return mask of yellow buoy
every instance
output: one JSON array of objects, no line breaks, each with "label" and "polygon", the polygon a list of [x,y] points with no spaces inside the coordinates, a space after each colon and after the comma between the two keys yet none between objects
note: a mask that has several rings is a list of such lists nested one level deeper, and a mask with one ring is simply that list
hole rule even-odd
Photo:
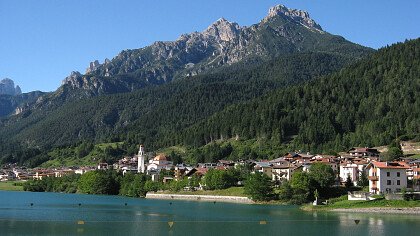
[{"label": "yellow buoy", "polygon": [[172,222],[168,222],[169,227],[172,228],[172,227],[174,223],[175,222],[170,221]]},{"label": "yellow buoy", "polygon": [[86,223],[84,221],[80,220],[76,223],[79,225],[84,225]]}]

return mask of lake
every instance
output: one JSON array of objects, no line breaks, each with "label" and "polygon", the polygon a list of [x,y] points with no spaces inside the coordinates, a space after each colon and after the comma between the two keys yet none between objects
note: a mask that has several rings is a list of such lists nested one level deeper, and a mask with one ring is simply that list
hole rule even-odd
[{"label": "lake", "polygon": [[[412,215],[395,215],[318,212],[318,213],[300,211],[298,207],[294,206],[262,205],[247,205],[228,203],[140,199],[115,196],[107,196],[71,194],[0,191],[0,235],[150,235],[295,235],[415,235],[420,228],[420,216]],[[357,225],[354,220],[361,220]]]}]

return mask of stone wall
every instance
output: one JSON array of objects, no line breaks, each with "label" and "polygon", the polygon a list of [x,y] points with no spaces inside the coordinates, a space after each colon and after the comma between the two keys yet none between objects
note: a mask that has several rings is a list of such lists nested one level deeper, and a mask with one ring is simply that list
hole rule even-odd
[{"label": "stone wall", "polygon": [[177,200],[185,200],[200,201],[225,202],[238,203],[242,203],[249,204],[254,203],[252,200],[246,197],[230,196],[226,196],[204,195],[194,195],[172,194],[159,194],[147,193],[146,196],[147,199],[161,199],[172,200],[170,199]]}]

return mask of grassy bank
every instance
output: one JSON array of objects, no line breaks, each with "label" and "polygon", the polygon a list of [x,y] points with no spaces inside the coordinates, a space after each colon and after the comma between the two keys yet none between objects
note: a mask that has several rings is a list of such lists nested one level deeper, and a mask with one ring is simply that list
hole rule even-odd
[{"label": "grassy bank", "polygon": [[328,205],[320,205],[316,206],[310,205],[305,205],[300,208],[307,211],[329,211],[335,209],[346,209],[367,208],[379,208],[377,207],[386,208],[405,208],[420,207],[420,201],[391,200],[387,200],[383,198],[378,199],[370,201],[351,201],[347,200],[347,195],[339,198],[331,199]]},{"label": "grassy bank", "polygon": [[0,182],[0,190],[11,191],[23,191],[22,182],[20,181],[7,181],[5,182]]},{"label": "grassy bank", "polygon": [[246,197],[248,196],[244,194],[244,188],[242,187],[233,187],[229,188],[220,190],[210,190],[190,191],[185,191],[173,192],[167,191],[169,192],[163,192],[166,194],[175,194],[194,195],[207,195],[226,196],[233,196]]}]

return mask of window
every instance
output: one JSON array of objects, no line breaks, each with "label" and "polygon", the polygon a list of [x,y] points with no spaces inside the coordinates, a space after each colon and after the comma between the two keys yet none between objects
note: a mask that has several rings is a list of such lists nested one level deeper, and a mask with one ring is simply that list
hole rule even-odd
[{"label": "window", "polygon": [[400,180],[397,180],[397,185],[400,185]]},{"label": "window", "polygon": [[387,185],[391,185],[391,180],[387,180]]},{"label": "window", "polygon": [[390,172],[387,172],[387,177],[391,176],[390,175]]},{"label": "window", "polygon": [[400,177],[400,172],[397,172],[397,177]]}]

